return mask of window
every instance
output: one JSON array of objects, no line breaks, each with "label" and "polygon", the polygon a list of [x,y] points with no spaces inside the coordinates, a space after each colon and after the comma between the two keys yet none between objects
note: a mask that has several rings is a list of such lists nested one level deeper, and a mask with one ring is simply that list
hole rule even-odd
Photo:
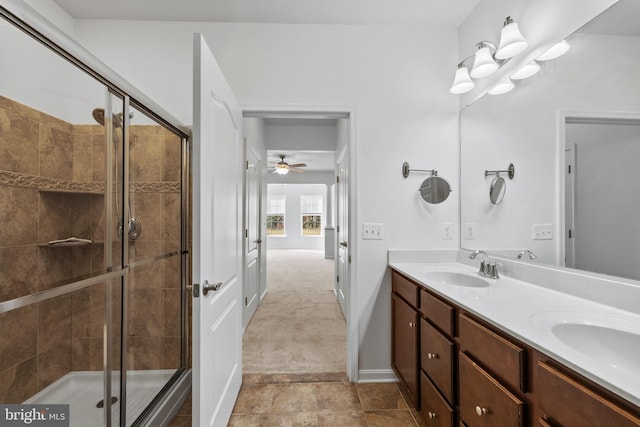
[{"label": "window", "polygon": [[266,230],[267,236],[285,236],[285,195],[273,195],[267,197],[267,207]]},{"label": "window", "polygon": [[302,195],[300,201],[301,199],[300,213],[301,211],[302,236],[322,236],[323,195]]}]

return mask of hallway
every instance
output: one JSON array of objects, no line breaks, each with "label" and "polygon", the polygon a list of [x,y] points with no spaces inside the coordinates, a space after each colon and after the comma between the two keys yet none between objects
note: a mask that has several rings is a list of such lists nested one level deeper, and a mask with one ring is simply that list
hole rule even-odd
[{"label": "hallway", "polygon": [[346,323],[333,292],[334,261],[325,259],[322,252],[301,250],[274,250],[267,251],[267,295],[246,329],[243,341],[243,370],[246,384],[251,376],[267,374],[277,375],[324,374],[318,379],[325,380],[346,378]]}]

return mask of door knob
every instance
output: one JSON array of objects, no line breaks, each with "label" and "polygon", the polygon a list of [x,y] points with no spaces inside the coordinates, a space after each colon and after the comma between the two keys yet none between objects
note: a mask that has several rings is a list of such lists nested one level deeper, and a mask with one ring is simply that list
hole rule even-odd
[{"label": "door knob", "polygon": [[488,409],[483,407],[477,406],[475,407],[475,411],[478,416],[482,416],[487,414],[488,413]]},{"label": "door knob", "polygon": [[431,352],[427,353],[427,358],[430,360],[434,359],[438,359],[439,357],[440,356],[436,353],[432,353]]},{"label": "door knob", "polygon": [[262,239],[257,239],[259,240],[255,240],[255,243],[260,244],[262,243]]},{"label": "door knob", "polygon": [[215,291],[219,290],[222,285],[222,282],[217,283],[215,284],[211,284],[206,280],[205,280],[202,287],[202,292],[205,296],[211,291]]},{"label": "door knob", "polygon": [[348,245],[346,241],[345,242],[341,242],[340,245],[341,246],[346,248],[347,246],[348,248]]}]

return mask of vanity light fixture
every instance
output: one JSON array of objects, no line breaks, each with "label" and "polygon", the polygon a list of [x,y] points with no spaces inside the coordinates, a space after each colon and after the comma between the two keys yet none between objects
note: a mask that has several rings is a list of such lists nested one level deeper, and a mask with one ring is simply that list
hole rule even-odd
[{"label": "vanity light fixture", "polygon": [[545,61],[549,60],[554,59],[566,53],[570,48],[570,44],[566,40],[562,40],[550,48],[544,53],[536,59],[539,61]]},{"label": "vanity light fixture", "polygon": [[511,79],[507,78],[506,80],[496,85],[496,86],[487,92],[491,95],[501,95],[511,91],[515,86],[515,85]]},{"label": "vanity light fixture", "polygon": [[[501,36],[499,47],[488,41],[482,41],[476,44],[477,49],[475,54],[466,58],[458,64],[453,84],[450,89],[451,94],[462,94],[471,91],[475,86],[473,79],[477,79],[487,77],[495,72],[510,58],[522,52],[528,47],[528,43],[523,37],[519,30],[518,26],[511,17],[507,17],[501,32]],[[474,57],[473,65],[470,72],[466,65],[466,62]],[[511,87],[502,93],[504,93],[514,88]],[[501,86],[503,91],[507,86]],[[508,83],[513,84],[509,79]]]},{"label": "vanity light fixture", "polygon": [[534,75],[540,70],[540,66],[535,60],[525,65],[519,70],[511,76],[511,79],[518,80],[525,79]]},{"label": "vanity light fixture", "polygon": [[509,16],[505,19],[503,28],[501,31],[501,36],[499,46],[495,54],[496,59],[508,59],[524,51],[528,47],[528,43],[521,34],[519,30],[518,24],[514,22],[512,18]]},{"label": "vanity light fixture", "polygon": [[491,50],[496,51],[495,45],[489,42],[484,41],[477,44],[477,50],[474,56],[474,63],[469,75],[474,78],[481,78],[489,76],[499,69],[500,65],[496,61],[493,56]]}]

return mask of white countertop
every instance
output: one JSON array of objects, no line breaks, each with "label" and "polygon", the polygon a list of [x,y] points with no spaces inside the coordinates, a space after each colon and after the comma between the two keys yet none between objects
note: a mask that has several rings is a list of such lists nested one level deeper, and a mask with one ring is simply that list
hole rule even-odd
[{"label": "white countertop", "polygon": [[[572,369],[632,403],[640,407],[640,357],[637,340],[629,340],[630,334],[640,335],[640,316],[639,314],[505,276],[498,279],[485,279],[490,285],[486,287],[475,287],[457,286],[436,281],[426,282],[426,271],[450,271],[476,276],[479,268],[456,262],[455,258],[438,256],[437,262],[420,262],[418,257],[390,257],[389,266],[420,283],[429,289],[462,307],[482,319],[534,348],[563,363]],[[606,345],[595,347],[582,337],[583,325],[592,333],[599,326],[615,329],[614,334],[605,336]],[[558,336],[563,333],[572,342],[571,346],[561,340]],[[551,328],[558,324],[563,325],[553,333]],[[636,298],[640,305],[640,292]]]}]

